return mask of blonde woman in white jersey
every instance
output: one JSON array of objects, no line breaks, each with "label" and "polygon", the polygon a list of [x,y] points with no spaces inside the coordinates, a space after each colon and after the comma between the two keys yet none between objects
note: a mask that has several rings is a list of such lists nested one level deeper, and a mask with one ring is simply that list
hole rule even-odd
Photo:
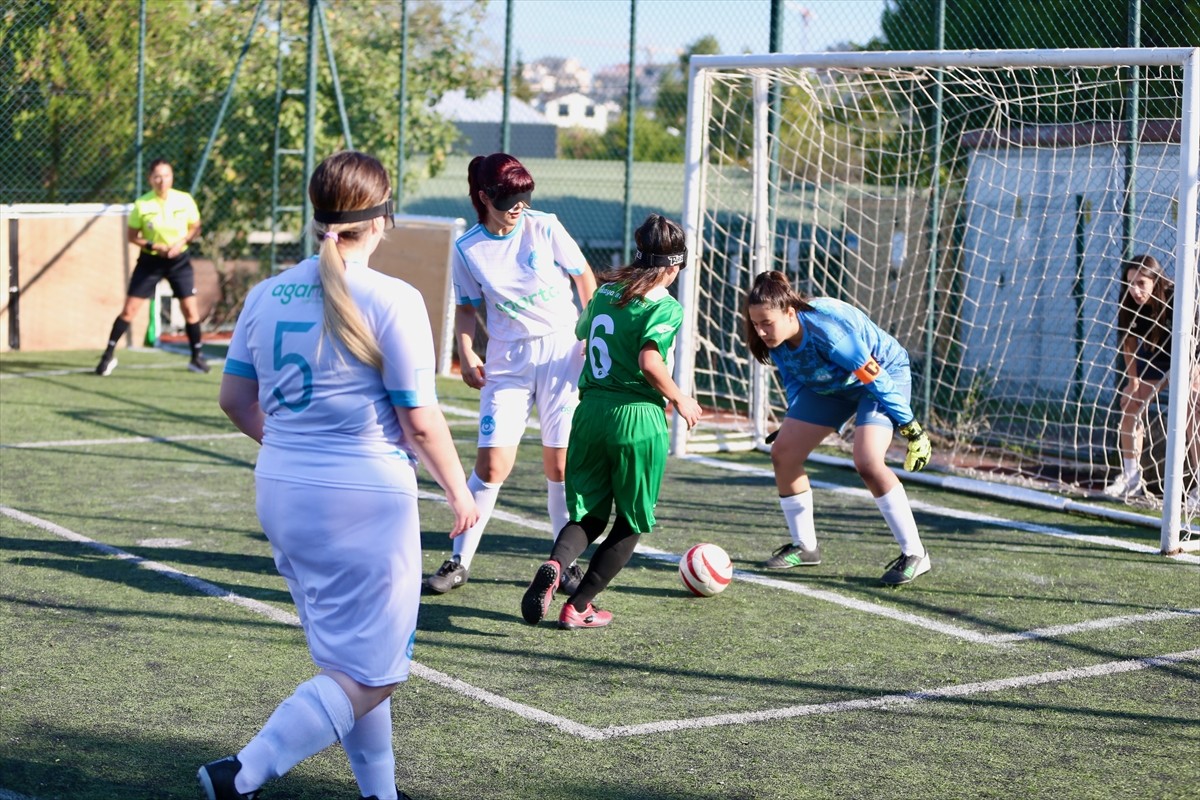
[{"label": "blonde woman in white jersey", "polygon": [[[432,592],[443,593],[467,583],[470,566],[501,487],[513,468],[520,440],[536,403],[541,430],[542,458],[548,493],[547,506],[552,531],[557,533],[569,522],[564,482],[567,447],[584,352],[573,333],[578,314],[572,295],[572,283],[584,308],[596,290],[596,280],[581,250],[554,215],[531,209],[534,180],[518,159],[502,152],[474,158],[468,168],[469,191],[479,222],[457,240],[452,257],[452,277],[456,295],[455,333],[463,381],[481,392],[477,459],[468,483],[480,512],[479,522],[454,542],[452,555],[424,584]],[[486,359],[480,360],[474,348],[480,310],[486,313],[488,341]],[[563,573],[563,591],[573,591],[583,574],[577,565],[570,565]]]},{"label": "blonde woman in white jersey", "polygon": [[320,672],[282,702],[253,739],[238,754],[202,766],[197,775],[208,800],[244,800],[258,796],[260,786],[340,739],[363,797],[387,800],[406,797],[396,788],[390,695],[409,673],[420,596],[421,554],[416,475],[418,458],[444,490],[454,519],[451,536],[468,529],[479,517],[434,390],[434,345],[423,299],[411,285],[369,269],[367,261],[393,220],[387,172],[374,157],[345,151],[325,160],[313,174],[308,190],[315,210],[312,230],[321,243],[319,255],[257,285],[249,294],[231,342],[220,392],[220,405],[237,427],[262,444],[255,472],[258,516],[297,608],[311,654]]}]

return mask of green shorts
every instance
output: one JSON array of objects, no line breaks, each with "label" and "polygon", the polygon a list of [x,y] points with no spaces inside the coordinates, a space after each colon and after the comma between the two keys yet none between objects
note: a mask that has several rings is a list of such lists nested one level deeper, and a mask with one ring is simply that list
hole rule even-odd
[{"label": "green shorts", "polygon": [[636,533],[649,533],[655,524],[654,513],[665,469],[669,444],[669,434],[664,408],[657,404],[618,397],[597,399],[594,393],[583,397],[575,410],[567,454],[565,483],[567,506],[571,519],[577,522],[587,515],[608,520],[614,501],[618,512]]}]

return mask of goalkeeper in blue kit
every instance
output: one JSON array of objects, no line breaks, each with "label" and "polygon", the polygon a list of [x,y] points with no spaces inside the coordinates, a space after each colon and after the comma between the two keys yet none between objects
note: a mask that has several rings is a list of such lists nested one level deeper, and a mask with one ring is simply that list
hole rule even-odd
[{"label": "goalkeeper in blue kit", "polygon": [[832,298],[810,298],[794,291],[783,272],[771,271],[758,275],[747,298],[745,326],[749,351],[760,362],[777,366],[787,396],[788,408],[784,422],[773,437],[771,455],[780,502],[792,540],[776,550],[764,566],[779,569],[821,564],[813,514],[813,496],[804,466],[809,455],[826,437],[854,415],[856,424],[853,447],[853,462],[900,547],[900,555],[888,564],[881,580],[886,585],[902,585],[931,570],[930,557],[923,546],[904,487],[884,460],[896,427],[908,443],[904,467],[911,472],[924,468],[930,459],[931,443],[910,407],[911,379],[908,354],[897,340],[877,326],[861,310]]},{"label": "goalkeeper in blue kit", "polygon": [[617,516],[606,539],[598,546],[581,581],[562,608],[558,622],[560,629],[599,628],[611,623],[612,613],[595,607],[593,600],[628,562],[642,534],[650,533],[656,522],[654,512],[666,464],[669,437],[664,402],[672,406],[691,429],[702,415],[696,400],[683,394],[672,378],[671,359],[676,334],[682,321],[682,306],[666,291],[688,259],[682,228],[658,214],[651,214],[635,233],[637,252],[633,263],[607,274],[576,325],[576,336],[586,341],[586,359],[579,383],[579,404],[575,409],[566,457],[565,488],[570,521],[559,533],[548,560],[541,564],[522,600],[522,617],[532,625],[544,619],[565,569],[605,532],[614,504]]}]

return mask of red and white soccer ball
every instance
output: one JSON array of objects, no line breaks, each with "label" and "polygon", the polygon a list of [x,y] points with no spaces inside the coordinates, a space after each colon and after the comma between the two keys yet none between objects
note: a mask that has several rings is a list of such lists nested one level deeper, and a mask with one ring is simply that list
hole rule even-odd
[{"label": "red and white soccer ball", "polygon": [[702,543],[691,547],[682,557],[679,563],[679,573],[684,586],[696,596],[713,596],[723,591],[732,580],[733,568],[731,560],[725,551],[717,545],[709,543]]}]

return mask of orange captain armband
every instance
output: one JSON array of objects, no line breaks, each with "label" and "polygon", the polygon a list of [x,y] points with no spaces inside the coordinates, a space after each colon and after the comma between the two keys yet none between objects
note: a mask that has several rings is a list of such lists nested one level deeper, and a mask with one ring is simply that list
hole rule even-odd
[{"label": "orange captain armband", "polygon": [[882,369],[876,360],[871,356],[869,356],[867,362],[852,373],[864,384],[869,384],[875,381],[881,373]]}]

